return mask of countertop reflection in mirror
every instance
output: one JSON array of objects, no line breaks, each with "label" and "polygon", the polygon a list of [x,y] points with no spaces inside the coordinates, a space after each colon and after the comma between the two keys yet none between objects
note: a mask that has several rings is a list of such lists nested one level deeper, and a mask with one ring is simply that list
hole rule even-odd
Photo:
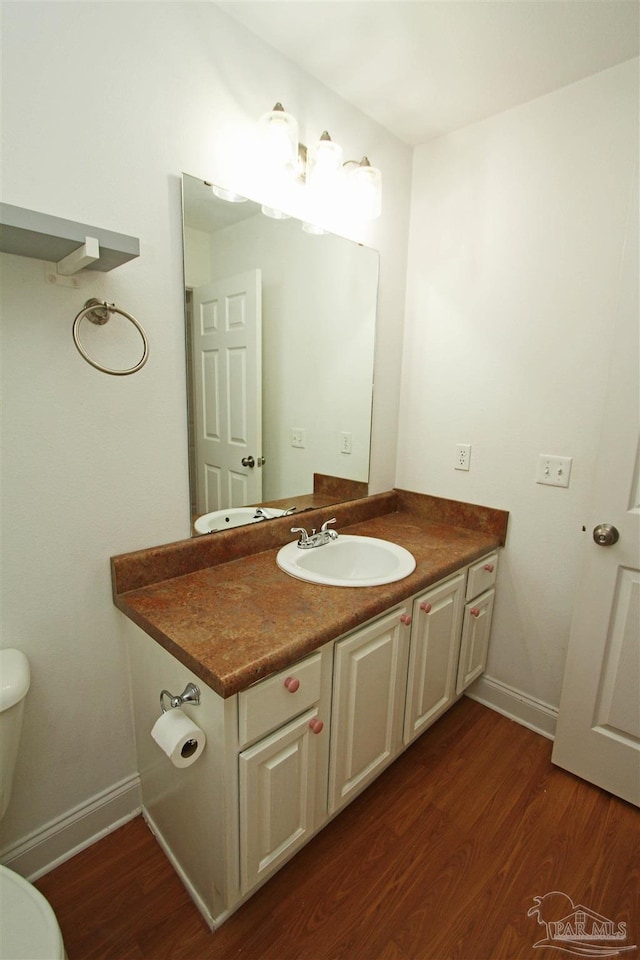
[{"label": "countertop reflection in mirror", "polygon": [[259,204],[249,201],[233,203],[218,198],[206,181],[184,174],[183,179],[183,217],[191,516],[262,503],[298,510],[366,495],[369,469],[378,264],[378,252],[336,235],[305,233],[299,220],[265,217]]}]

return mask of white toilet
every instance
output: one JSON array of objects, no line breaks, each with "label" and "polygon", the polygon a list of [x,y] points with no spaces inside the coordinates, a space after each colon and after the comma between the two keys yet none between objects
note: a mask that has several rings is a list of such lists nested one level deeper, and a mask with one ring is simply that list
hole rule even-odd
[{"label": "white toilet", "polygon": [[[61,933],[53,910],[41,893],[26,880],[0,864],[0,960],[63,960],[66,956]],[[24,700],[30,685],[29,663],[23,653],[14,649],[0,650],[0,818],[4,815],[10,798],[21,730]]]}]

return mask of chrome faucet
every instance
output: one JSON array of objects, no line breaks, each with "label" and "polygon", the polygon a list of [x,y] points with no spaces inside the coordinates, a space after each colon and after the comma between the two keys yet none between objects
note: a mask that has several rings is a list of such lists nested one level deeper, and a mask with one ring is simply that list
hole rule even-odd
[{"label": "chrome faucet", "polygon": [[281,513],[272,511],[268,508],[263,508],[259,507],[257,508],[253,519],[272,519],[290,515],[297,510],[296,506],[292,506]]},{"label": "chrome faucet", "polygon": [[321,546],[333,540],[337,540],[339,535],[337,531],[333,529],[331,530],[327,529],[329,524],[335,523],[337,519],[333,518],[323,523],[318,533],[314,528],[309,536],[305,528],[291,528],[291,532],[296,533],[300,533],[300,538],[298,542],[298,547],[302,549],[309,549]]}]

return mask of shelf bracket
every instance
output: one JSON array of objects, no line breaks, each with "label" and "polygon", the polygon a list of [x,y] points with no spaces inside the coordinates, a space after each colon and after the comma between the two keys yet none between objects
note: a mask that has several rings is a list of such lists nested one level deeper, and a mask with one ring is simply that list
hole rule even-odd
[{"label": "shelf bracket", "polygon": [[62,276],[70,276],[89,266],[99,260],[100,254],[99,243],[97,239],[92,237],[86,237],[84,244],[58,262],[56,266],[57,273]]}]

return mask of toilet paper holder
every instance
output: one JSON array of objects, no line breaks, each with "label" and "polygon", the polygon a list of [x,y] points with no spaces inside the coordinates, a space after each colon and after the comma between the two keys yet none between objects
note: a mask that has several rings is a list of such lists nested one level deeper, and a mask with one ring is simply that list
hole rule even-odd
[{"label": "toilet paper holder", "polygon": [[169,698],[171,708],[177,708],[186,703],[196,705],[200,705],[200,689],[194,683],[189,682],[183,691],[180,695],[174,695],[164,688],[160,694],[160,704],[162,713],[166,712],[164,700],[165,696]]}]

